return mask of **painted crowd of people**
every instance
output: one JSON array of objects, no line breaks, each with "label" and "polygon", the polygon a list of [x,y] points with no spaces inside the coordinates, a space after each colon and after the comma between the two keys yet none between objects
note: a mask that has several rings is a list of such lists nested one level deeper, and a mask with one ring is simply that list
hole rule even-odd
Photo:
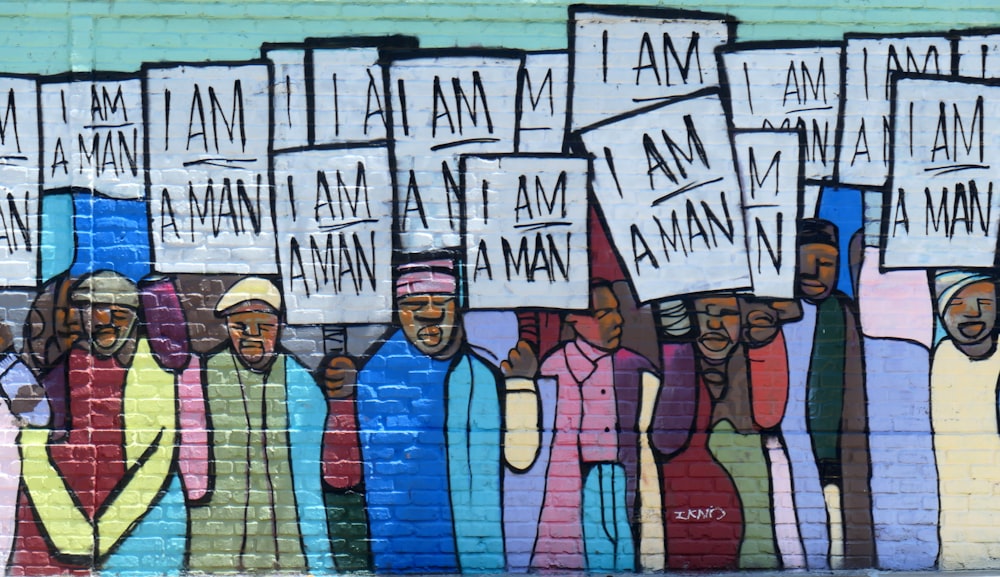
[{"label": "painted crowd of people", "polygon": [[[595,254],[587,310],[467,311],[460,261],[445,253],[399,259],[394,280],[395,323],[360,356],[332,350],[316,368],[307,368],[282,342],[286,306],[277,279],[254,276],[149,275],[137,282],[111,270],[59,275],[45,283],[31,306],[19,350],[10,326],[1,330],[0,385],[0,550],[12,575],[103,572],[493,572],[559,569],[622,572],[691,569],[961,568],[998,566],[1000,537],[990,520],[995,512],[997,421],[996,285],[990,270],[879,271],[877,249],[864,249],[857,233],[846,256],[834,223],[806,218],[798,224],[797,299],[773,299],[745,293],[712,293],[639,304],[613,258]],[[842,274],[850,274],[854,298],[836,289]],[[894,315],[901,295],[918,306]]]}]

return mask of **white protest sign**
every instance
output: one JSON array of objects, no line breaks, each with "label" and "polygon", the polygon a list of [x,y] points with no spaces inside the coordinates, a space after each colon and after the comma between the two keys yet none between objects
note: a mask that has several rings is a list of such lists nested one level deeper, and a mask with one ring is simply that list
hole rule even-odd
[{"label": "white protest sign", "polygon": [[41,84],[41,108],[45,111],[42,120],[44,184],[46,190],[74,187],[92,189],[112,198],[134,200],[144,198],[145,191],[143,147],[144,133],[141,79],[108,74],[108,79],[67,77],[67,81],[46,81]]},{"label": "white protest sign", "polygon": [[883,187],[889,175],[889,140],[891,105],[890,76],[895,71],[931,74],[946,74],[950,72],[951,49],[950,42],[945,36],[901,36],[893,37],[845,34],[845,58],[846,68],[843,73],[845,88],[838,138],[838,154],[837,179],[841,184]]},{"label": "white protest sign", "polygon": [[982,34],[962,33],[957,36],[955,46],[955,56],[957,60],[957,72],[959,76],[983,79],[994,78],[1000,78],[1000,30],[992,33]]},{"label": "white protest sign", "polygon": [[751,284],[739,185],[725,114],[718,92],[714,90],[653,107],[582,132],[585,148],[595,156],[593,188],[614,243],[642,302],[691,293],[749,288]]},{"label": "white protest sign", "polygon": [[803,153],[805,133],[796,131],[737,131],[733,136],[740,181],[754,294],[761,297],[784,298],[795,298],[797,250],[796,237],[797,221],[800,216],[804,166]]},{"label": "white protest sign", "polygon": [[994,187],[1000,183],[997,168],[1000,163],[1000,85],[944,78],[924,78],[897,76],[893,141],[892,178],[885,197],[882,265],[887,268],[993,267],[1000,223],[1000,194],[994,194]]},{"label": "white protest sign", "polygon": [[312,57],[314,94],[315,140],[316,144],[327,144],[381,140],[387,137],[387,103],[384,96],[382,69],[379,63],[379,49],[375,47],[348,47],[344,48],[312,49]]},{"label": "white protest sign", "polygon": [[306,72],[306,49],[298,47],[269,47],[265,45],[262,51],[263,57],[271,62],[271,84],[273,124],[273,149],[277,151],[293,148],[309,146],[309,123]]},{"label": "white protest sign", "polygon": [[147,65],[146,74],[150,194],[148,198],[155,269],[159,272],[277,274],[270,184],[268,179],[269,113],[268,66],[261,63],[205,65]]},{"label": "white protest sign", "polygon": [[819,180],[833,178],[836,156],[836,136],[840,99],[840,70],[841,44],[808,44],[762,43],[745,45],[737,44],[721,54],[724,76],[729,87],[733,124],[736,129],[760,129],[801,130],[806,133],[805,160],[806,180]]},{"label": "white protest sign", "polygon": [[287,300],[287,322],[291,324],[322,324],[389,323],[392,315],[392,190],[387,147],[380,146],[329,150],[315,150],[277,154],[274,158],[278,248],[285,296]]},{"label": "white protest sign", "polygon": [[509,50],[480,51],[453,49],[410,51],[389,63],[389,85],[392,121],[391,153],[393,158],[398,216],[397,229],[400,249],[407,253],[460,246],[460,194],[457,154],[514,153],[515,145],[517,101],[517,80],[523,61],[523,53]]},{"label": "white protest sign", "polygon": [[0,288],[37,286],[39,258],[40,170],[38,87],[37,79],[30,77],[0,76]]},{"label": "white protest sign", "polygon": [[518,152],[557,153],[562,151],[566,126],[566,117],[568,98],[569,57],[566,51],[552,51],[548,52],[530,52],[525,55],[525,62],[521,79],[521,112],[518,123]]},{"label": "white protest sign", "polygon": [[589,290],[587,226],[587,197],[588,159],[561,156],[519,156],[463,157],[462,164],[466,187],[466,273],[470,309],[534,307],[564,309],[586,309],[589,305]]},{"label": "white protest sign", "polygon": [[570,129],[576,131],[611,117],[641,108],[665,99],[695,92],[703,88],[718,86],[719,76],[714,50],[730,41],[735,34],[735,21],[727,15],[692,11],[643,7],[581,6],[570,7],[571,97]]}]

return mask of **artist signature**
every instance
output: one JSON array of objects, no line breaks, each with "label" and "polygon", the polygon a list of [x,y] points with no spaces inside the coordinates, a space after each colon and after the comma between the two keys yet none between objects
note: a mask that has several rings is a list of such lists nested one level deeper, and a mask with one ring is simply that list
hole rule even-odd
[{"label": "artist signature", "polygon": [[690,508],[686,510],[673,511],[675,520],[686,521],[720,521],[727,516],[726,510],[713,506],[705,508]]}]

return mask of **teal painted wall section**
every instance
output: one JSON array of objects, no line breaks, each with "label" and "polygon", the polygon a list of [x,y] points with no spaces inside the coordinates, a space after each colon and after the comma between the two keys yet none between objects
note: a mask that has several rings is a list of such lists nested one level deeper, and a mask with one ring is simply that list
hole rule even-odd
[{"label": "teal painted wall section", "polygon": [[[256,57],[261,43],[298,41],[311,36],[366,35],[405,33],[420,36],[422,46],[501,46],[534,50],[566,47],[566,3],[549,0],[526,1],[508,0],[454,2],[417,0],[408,2],[368,1],[267,1],[221,2],[193,1],[157,2],[141,0],[94,2],[40,1],[36,2],[1,2],[0,6],[3,34],[0,43],[5,55],[4,71],[48,74],[72,70],[136,71],[144,61],[240,60]],[[933,2],[923,0],[881,1],[862,0],[777,2],[773,0],[748,0],[741,2],[678,0],[658,5],[729,13],[740,20],[739,40],[800,39],[839,39],[844,32],[897,32],[986,26],[1000,24],[1000,13],[992,0]],[[627,4],[619,0],[601,3]]]}]

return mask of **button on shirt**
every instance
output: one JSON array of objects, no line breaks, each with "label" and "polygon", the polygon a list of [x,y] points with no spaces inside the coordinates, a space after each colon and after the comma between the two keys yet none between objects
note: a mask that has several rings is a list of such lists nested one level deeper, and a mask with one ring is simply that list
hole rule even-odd
[{"label": "button on shirt", "polygon": [[614,374],[611,354],[596,348],[579,339],[567,346],[566,352],[567,360],[575,380],[579,383],[583,409],[580,430],[579,443],[582,462],[616,462],[618,457],[617,404],[614,387]]}]

